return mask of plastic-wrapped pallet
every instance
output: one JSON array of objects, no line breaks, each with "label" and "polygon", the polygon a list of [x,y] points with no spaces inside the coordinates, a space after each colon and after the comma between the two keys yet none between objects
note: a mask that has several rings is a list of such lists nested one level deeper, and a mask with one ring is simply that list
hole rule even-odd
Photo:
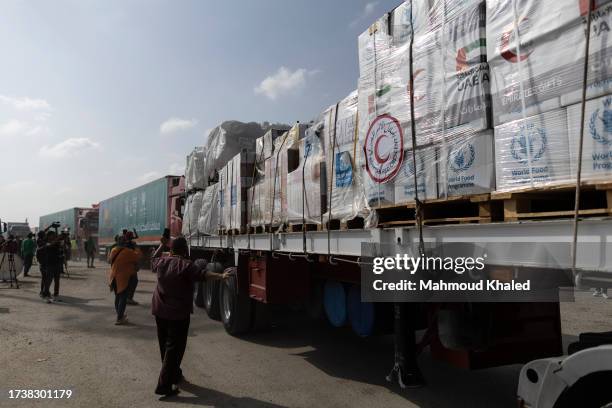
[{"label": "plastic-wrapped pallet", "polygon": [[292,148],[299,140],[305,136],[307,127],[301,124],[297,124],[281,137],[277,138],[274,142],[274,152],[270,158],[265,161],[265,181],[267,184],[267,192],[270,198],[268,202],[268,213],[264,215],[266,225],[270,224],[275,227],[287,223],[287,176],[290,168],[292,169],[296,167],[297,154]]},{"label": "plastic-wrapped pallet", "polygon": [[326,195],[325,190],[321,191],[322,164],[324,164],[324,159],[321,141],[317,134],[312,134],[298,141],[292,146],[292,150],[298,150],[299,165],[287,175],[287,214],[288,222],[293,223],[300,223],[304,220],[307,223],[321,224],[322,209],[325,210]]},{"label": "plastic-wrapped pallet", "polygon": [[267,191],[267,183],[263,180],[248,189],[247,194],[247,216],[248,226],[266,226],[265,216],[269,213],[269,197]]},{"label": "plastic-wrapped pallet", "polygon": [[255,150],[257,163],[264,163],[265,160],[270,158],[274,151],[274,141],[280,137],[284,135],[284,133],[291,128],[287,126],[276,126],[271,128],[261,137],[256,139],[256,146]]},{"label": "plastic-wrapped pallet", "polygon": [[439,193],[441,198],[452,196],[471,195],[488,193],[495,189],[495,170],[493,141],[494,143],[493,131],[490,130],[475,134],[461,136],[441,145],[441,151],[439,163]]},{"label": "plastic-wrapped pallet", "polygon": [[[415,158],[416,158],[418,194],[420,200],[430,199],[434,199],[438,197],[437,173],[438,152],[438,148],[433,146],[417,148]],[[394,182],[395,188],[395,204],[401,204],[411,203],[415,201],[415,183],[414,162],[412,150],[407,150],[404,155],[404,160],[401,169]]]},{"label": "plastic-wrapped pallet", "polygon": [[[585,115],[582,166],[581,180],[612,180],[612,96],[609,95],[601,98],[588,101],[585,106]],[[570,154],[571,176],[575,181],[578,165],[578,150],[580,139],[581,104],[569,106],[567,110]]]},{"label": "plastic-wrapped pallet", "polygon": [[202,191],[198,191],[189,195],[186,200],[183,220],[182,229],[182,234],[187,238],[194,237],[198,235],[198,221],[200,216],[203,200],[203,195],[204,195]]},{"label": "plastic-wrapped pallet", "polygon": [[224,189],[224,209],[223,216],[225,228],[233,230],[242,230],[247,224],[247,190],[253,183],[253,171],[255,163],[255,153],[243,151],[235,156],[226,166],[227,176],[228,182]]},{"label": "plastic-wrapped pallet", "polygon": [[485,22],[485,0],[471,0],[459,2],[452,0],[435,0],[430,8],[429,31],[425,34],[415,36],[414,55],[415,120],[419,137],[424,143],[439,142],[443,139],[479,132],[490,128],[490,76],[486,53]]},{"label": "plastic-wrapped pallet", "polygon": [[230,175],[229,168],[230,162],[220,169],[218,176],[218,218],[219,220],[216,233],[218,233],[220,229],[224,229],[229,228],[229,211],[230,183],[231,181],[229,177]]},{"label": "plastic-wrapped pallet", "polygon": [[197,146],[187,157],[185,171],[185,182],[187,191],[192,191],[196,189],[202,189],[206,188],[208,181],[207,177],[205,175],[205,165],[206,149],[202,146]]},{"label": "plastic-wrapped pallet", "polygon": [[200,214],[198,220],[198,233],[205,235],[215,235],[218,233],[220,221],[219,204],[219,183],[215,183],[207,187],[203,194],[202,204]]},{"label": "plastic-wrapped pallet", "polygon": [[236,121],[227,121],[216,127],[209,134],[206,145],[206,150],[205,177],[210,180],[215,178],[215,172],[220,170],[226,163],[242,151],[255,152],[256,139],[264,135],[265,129],[259,123],[244,123]]},{"label": "plastic-wrapped pallet", "polygon": [[361,178],[361,159],[362,155],[359,147],[357,129],[358,124],[357,111],[358,92],[354,91],[336,105],[331,106],[321,115],[320,122],[313,126],[316,130],[316,134],[322,135],[323,144],[326,162],[327,196],[327,212],[324,216],[325,221],[329,220],[331,214],[332,219],[344,222],[363,214],[366,206],[364,193]]},{"label": "plastic-wrapped pallet", "polygon": [[517,188],[532,187],[539,187],[563,183],[570,180],[569,157],[569,145],[567,127],[567,114],[565,108],[556,110],[505,124],[495,128],[495,152],[497,191],[510,191]]},{"label": "plastic-wrapped pallet", "polygon": [[[492,98],[495,126],[581,101],[585,45],[586,17],[589,2],[582,0],[487,0],[487,36],[488,58],[492,74]],[[590,98],[612,91],[612,66],[606,62],[612,57],[612,39],[609,33],[612,26],[612,6],[608,0],[594,1],[593,23],[590,30],[591,40],[587,94]]]}]

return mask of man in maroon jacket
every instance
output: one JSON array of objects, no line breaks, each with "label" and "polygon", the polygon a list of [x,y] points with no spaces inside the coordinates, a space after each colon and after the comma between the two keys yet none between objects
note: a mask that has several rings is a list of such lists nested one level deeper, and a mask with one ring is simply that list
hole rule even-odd
[{"label": "man in maroon jacket", "polygon": [[181,237],[173,240],[170,254],[162,254],[167,249],[168,239],[162,238],[161,244],[154,254],[152,262],[153,272],[157,274],[158,282],[152,298],[152,313],[156,319],[158,338],[162,362],[162,366],[155,394],[170,396],[178,393],[178,384],[182,378],[181,364],[186,345],[190,321],[190,316],[193,312],[193,296],[195,283],[206,279],[211,280],[227,279],[230,275],[226,273],[220,274],[212,272],[206,270],[207,261],[200,259],[193,262],[188,259],[188,248],[186,239]]}]

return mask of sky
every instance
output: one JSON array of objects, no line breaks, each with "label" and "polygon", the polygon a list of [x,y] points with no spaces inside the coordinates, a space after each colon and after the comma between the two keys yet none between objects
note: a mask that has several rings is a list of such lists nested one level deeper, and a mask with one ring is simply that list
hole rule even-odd
[{"label": "sky", "polygon": [[195,145],[203,145],[210,129],[225,120],[284,122],[307,121],[356,89],[358,75],[357,38],[378,16],[398,5],[402,0],[363,1],[359,0],[238,0],[234,1],[180,0],[3,0],[0,16],[0,138],[0,220],[5,221],[28,221],[35,227],[41,215],[73,207],[88,206],[159,177],[184,173],[185,157]]}]

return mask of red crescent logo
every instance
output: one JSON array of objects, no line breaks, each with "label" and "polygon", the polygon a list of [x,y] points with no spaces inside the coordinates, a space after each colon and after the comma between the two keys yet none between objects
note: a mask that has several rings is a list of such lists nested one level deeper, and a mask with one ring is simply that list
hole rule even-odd
[{"label": "red crescent logo", "polygon": [[382,140],[386,138],[387,138],[386,134],[383,134],[376,140],[374,148],[374,153],[376,161],[380,164],[382,164],[386,162],[389,158],[391,153],[387,153],[387,154],[384,158],[380,156],[379,151],[379,145]]},{"label": "red crescent logo", "polygon": [[[512,63],[522,62],[528,59],[534,49],[528,51],[527,53],[523,53],[519,58],[517,54],[510,50],[510,39],[514,32],[514,26],[512,23],[502,35],[500,44],[502,52],[501,53],[502,58]],[[523,22],[528,21],[527,16],[520,21]]]}]

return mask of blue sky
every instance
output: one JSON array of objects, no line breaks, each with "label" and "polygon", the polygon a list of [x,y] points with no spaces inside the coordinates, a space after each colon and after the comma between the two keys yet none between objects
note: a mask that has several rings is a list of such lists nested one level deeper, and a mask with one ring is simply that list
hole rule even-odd
[{"label": "blue sky", "polygon": [[378,16],[399,4],[400,0],[361,1],[353,0],[172,1],[168,0],[63,0],[47,1],[5,0],[0,18],[0,144],[1,148],[0,219],[15,221],[27,218],[35,225],[42,214],[76,206],[86,206],[165,174],[183,172],[185,155],[196,145],[203,144],[208,130],[224,120],[295,122],[308,120],[355,89],[357,81],[357,36]]}]

